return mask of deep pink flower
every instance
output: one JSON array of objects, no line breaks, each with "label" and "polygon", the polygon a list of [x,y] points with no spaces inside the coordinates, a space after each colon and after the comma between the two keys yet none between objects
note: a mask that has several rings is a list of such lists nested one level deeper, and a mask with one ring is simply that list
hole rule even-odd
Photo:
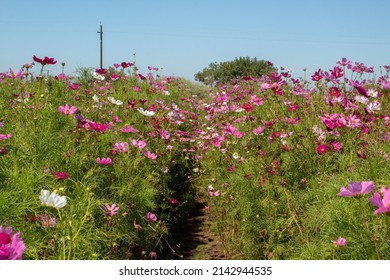
[{"label": "deep pink flower", "polygon": [[329,147],[326,145],[319,145],[316,150],[318,154],[323,154],[328,151]]},{"label": "deep pink flower", "polygon": [[98,157],[97,159],[96,157],[96,162],[99,164],[104,165],[108,165],[112,162],[111,158],[107,157],[108,158],[102,158]]},{"label": "deep pink flower", "polygon": [[146,215],[146,221],[149,222],[155,222],[157,221],[157,217],[154,213],[150,212],[149,211]]},{"label": "deep pink flower", "polygon": [[103,132],[107,130],[109,126],[104,124],[92,122],[90,122],[89,125],[89,127],[93,130],[100,132]]},{"label": "deep pink flower", "polygon": [[372,205],[373,205],[379,208],[374,212],[374,215],[376,215],[380,213],[385,213],[390,212],[390,189],[386,189],[384,190],[383,191],[383,200],[381,197],[379,193],[377,192],[374,193],[373,197],[369,199]]},{"label": "deep pink flower", "polygon": [[367,194],[373,191],[376,187],[373,181],[364,181],[362,182],[351,182],[348,184],[348,188],[347,190],[344,186],[340,188],[340,192],[337,194],[340,196],[349,197]]},{"label": "deep pink flower", "polygon": [[76,106],[70,106],[67,104],[63,106],[59,106],[57,110],[63,114],[70,115],[75,114],[78,109]]},{"label": "deep pink flower", "polygon": [[169,204],[174,205],[176,205],[178,203],[177,199],[173,198],[170,198],[169,200]]},{"label": "deep pink flower", "polygon": [[342,237],[339,237],[337,241],[331,240],[332,243],[339,247],[345,246],[346,244],[346,239]]},{"label": "deep pink flower", "polygon": [[323,78],[322,74],[321,76],[322,70],[320,69],[317,71],[311,76],[313,81],[319,81]]},{"label": "deep pink flower", "polygon": [[37,57],[34,54],[33,59],[34,61],[41,64],[43,66],[47,64],[55,64],[58,62],[53,59],[55,58],[50,58],[46,57],[43,59],[41,59]]},{"label": "deep pink flower", "polygon": [[69,178],[70,176],[65,172],[52,172],[52,176],[53,175],[59,180],[64,180]]},{"label": "deep pink flower", "polygon": [[81,85],[77,83],[73,83],[69,85],[69,88],[73,90],[77,90]]},{"label": "deep pink flower", "polygon": [[21,260],[24,252],[26,248],[24,243],[22,239],[21,238],[21,234],[20,232],[14,233],[12,227],[8,227],[4,228],[0,225],[0,260]]}]

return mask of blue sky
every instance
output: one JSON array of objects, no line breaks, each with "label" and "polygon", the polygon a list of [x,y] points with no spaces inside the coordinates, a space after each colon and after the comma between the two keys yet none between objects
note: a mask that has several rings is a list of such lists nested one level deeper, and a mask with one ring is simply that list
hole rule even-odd
[{"label": "blue sky", "polygon": [[[195,73],[206,67],[212,62],[228,61],[240,56],[248,56],[271,61],[278,67],[282,66],[291,69],[293,76],[301,76],[305,67],[310,75],[319,68],[327,70],[334,66],[335,62],[345,57],[354,62],[362,62],[369,66],[374,66],[376,70],[390,62],[390,22],[389,18],[390,0],[327,0],[320,1],[294,0],[191,0],[150,0],[146,1],[120,0],[103,1],[75,0],[60,1],[46,0],[29,1],[19,0],[17,1],[2,1],[0,11],[1,38],[0,49],[0,72],[19,69],[23,64],[32,62],[32,55],[53,57],[58,61],[57,65],[47,67],[53,75],[61,72],[60,62],[66,62],[65,73],[72,74],[79,67],[99,67],[100,51],[98,30],[101,22],[103,26],[103,66],[107,67],[123,61],[133,62],[135,52],[136,62],[142,74],[147,72],[147,66],[159,67],[162,75],[182,76],[192,80]],[[34,71],[40,72],[37,66]]]}]

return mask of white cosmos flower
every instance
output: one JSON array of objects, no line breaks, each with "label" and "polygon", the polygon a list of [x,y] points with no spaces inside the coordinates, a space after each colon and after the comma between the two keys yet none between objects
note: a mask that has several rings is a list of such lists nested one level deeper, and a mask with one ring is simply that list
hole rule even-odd
[{"label": "white cosmos flower", "polygon": [[67,201],[67,199],[65,196],[61,196],[54,192],[52,192],[51,194],[49,190],[41,190],[41,194],[39,197],[42,203],[48,206],[51,206],[58,209],[62,208],[66,205]]},{"label": "white cosmos flower", "polygon": [[151,116],[155,115],[155,112],[151,111],[145,110],[142,108],[138,108],[137,111],[146,116]]},{"label": "white cosmos flower", "polygon": [[112,103],[113,104],[120,106],[123,104],[123,101],[117,100],[112,97],[107,97],[108,101]]},{"label": "white cosmos flower", "polygon": [[97,104],[99,102],[99,98],[95,93],[92,98],[94,102],[95,101]]},{"label": "white cosmos flower", "polygon": [[239,159],[240,157],[236,151],[234,154],[233,152],[233,158],[235,159]]},{"label": "white cosmos flower", "polygon": [[104,76],[99,74],[100,73],[93,72],[92,74],[94,78],[98,80],[103,81],[105,80],[105,77]]}]

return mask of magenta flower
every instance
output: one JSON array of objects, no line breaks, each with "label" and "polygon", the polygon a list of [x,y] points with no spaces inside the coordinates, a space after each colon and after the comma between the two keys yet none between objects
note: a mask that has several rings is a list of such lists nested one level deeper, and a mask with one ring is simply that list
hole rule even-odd
[{"label": "magenta flower", "polygon": [[69,178],[70,176],[65,172],[52,172],[53,177],[54,176],[59,180],[64,180]]},{"label": "magenta flower", "polygon": [[57,110],[63,114],[70,115],[75,114],[78,109],[76,106],[70,106],[67,104],[63,106],[59,106]]},{"label": "magenta flower", "polygon": [[107,157],[108,158],[102,158],[98,157],[97,159],[96,157],[96,162],[99,164],[104,165],[108,165],[112,162],[111,158]]},{"label": "magenta flower", "polygon": [[104,215],[112,217],[117,214],[118,210],[119,210],[119,206],[115,205],[117,204],[108,205],[110,204],[106,204],[102,206],[100,206],[100,208],[104,213]]},{"label": "magenta flower", "polygon": [[149,211],[146,215],[146,221],[149,222],[155,222],[157,221],[157,217],[154,213],[150,212]]},{"label": "magenta flower", "polygon": [[34,54],[33,59],[34,61],[41,64],[43,66],[47,64],[55,64],[58,62],[53,59],[55,58],[50,58],[46,57],[43,59],[41,59],[37,57]]},{"label": "magenta flower", "polygon": [[339,247],[345,246],[346,244],[346,239],[342,237],[339,237],[337,241],[331,240],[332,243]]},{"label": "magenta flower", "polygon": [[8,134],[0,134],[0,140],[3,140],[8,139],[12,137],[12,134],[10,133]]},{"label": "magenta flower", "polygon": [[0,260],[21,260],[24,252],[26,248],[24,243],[22,239],[21,238],[21,234],[20,232],[14,233],[12,227],[8,227],[4,228],[0,225]]},{"label": "magenta flower", "polygon": [[319,145],[316,150],[318,154],[324,154],[327,150],[328,152],[329,147],[326,145]]},{"label": "magenta flower", "polygon": [[39,216],[39,220],[41,224],[42,227],[47,228],[54,228],[56,224],[56,218],[54,217],[52,217],[44,213]]},{"label": "magenta flower", "polygon": [[377,215],[379,213],[385,213],[390,212],[390,189],[385,189],[383,192],[383,200],[381,197],[379,193],[377,192],[374,193],[373,197],[369,199],[372,205],[373,205],[379,208],[374,212],[374,215]]},{"label": "magenta flower", "polygon": [[373,181],[365,181],[363,182],[351,182],[348,184],[348,188],[347,190],[344,186],[340,188],[340,192],[337,194],[340,196],[349,197],[367,194],[373,191],[376,187]]}]

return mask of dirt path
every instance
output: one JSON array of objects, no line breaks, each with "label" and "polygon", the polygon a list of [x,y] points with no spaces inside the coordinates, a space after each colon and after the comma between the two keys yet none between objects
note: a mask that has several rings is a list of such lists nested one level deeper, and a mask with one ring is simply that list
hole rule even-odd
[{"label": "dirt path", "polygon": [[193,211],[187,220],[182,226],[179,232],[178,239],[180,246],[180,250],[184,260],[222,260],[226,258],[222,246],[210,228],[211,224],[210,216],[208,212],[205,208],[205,204],[201,201],[197,201],[193,210]]}]

